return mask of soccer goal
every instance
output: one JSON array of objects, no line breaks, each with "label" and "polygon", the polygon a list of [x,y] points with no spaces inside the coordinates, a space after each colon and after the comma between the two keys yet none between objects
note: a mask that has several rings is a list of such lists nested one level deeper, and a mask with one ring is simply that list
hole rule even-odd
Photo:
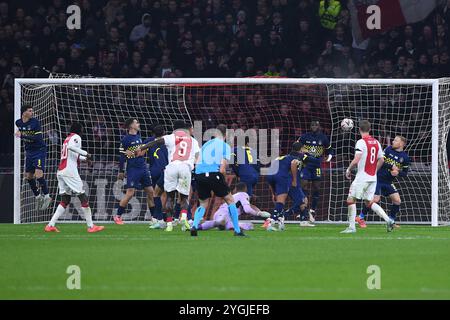
[{"label": "soccer goal", "polygon": [[[321,169],[320,198],[317,210],[317,221],[341,222],[347,220],[347,210],[345,201],[350,183],[344,176],[345,169],[351,161],[358,136],[357,127],[349,132],[341,131],[340,122],[345,118],[351,118],[356,124],[362,118],[372,122],[372,135],[378,139],[385,149],[396,135],[403,135],[407,140],[406,150],[412,160],[408,176],[397,180],[396,185],[401,192],[402,204],[398,220],[403,223],[439,225],[449,223],[450,195],[450,180],[446,146],[450,124],[450,79],[287,79],[277,78],[143,79],[69,78],[59,77],[46,79],[15,79],[15,119],[19,119],[21,104],[30,103],[36,116],[40,120],[48,149],[45,173],[52,196],[56,199],[57,191],[56,171],[60,156],[60,148],[71,121],[76,120],[83,122],[85,126],[83,145],[94,156],[92,165],[82,164],[80,171],[96,221],[110,221],[115,211],[115,205],[123,195],[123,181],[117,180],[120,137],[124,134],[123,122],[130,117],[137,117],[141,123],[141,135],[145,138],[151,135],[152,124],[160,123],[170,130],[174,120],[181,119],[195,123],[197,141],[202,142],[202,132],[223,122],[230,129],[265,130],[272,136],[276,136],[278,147],[271,157],[286,154],[302,133],[308,131],[311,120],[318,120],[324,133],[329,136],[335,156],[330,163],[324,162]],[[14,223],[38,223],[48,221],[57,204],[58,200],[46,211],[38,211],[31,191],[22,178],[24,160],[19,139],[15,139]],[[136,193],[123,217],[127,221],[146,221],[150,217],[142,191]],[[255,204],[263,210],[271,210],[273,206],[271,194],[265,182],[265,176],[261,176],[255,191]],[[82,220],[78,198],[74,199],[60,220],[69,222]],[[378,221],[378,217],[370,215],[368,221]],[[230,183],[236,183],[230,171]],[[390,204],[385,198],[381,205]]]}]

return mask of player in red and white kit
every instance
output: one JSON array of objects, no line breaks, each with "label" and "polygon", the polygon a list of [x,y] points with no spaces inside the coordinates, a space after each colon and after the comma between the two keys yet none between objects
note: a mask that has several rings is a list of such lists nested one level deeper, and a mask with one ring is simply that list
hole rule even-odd
[{"label": "player in red and white kit", "polygon": [[394,221],[388,217],[384,210],[376,203],[373,200],[377,182],[377,172],[384,163],[383,151],[379,142],[369,134],[371,125],[368,120],[362,120],[359,125],[359,130],[362,138],[357,141],[355,149],[355,157],[347,169],[346,174],[347,179],[351,180],[351,171],[357,165],[357,173],[355,178],[350,187],[349,194],[347,199],[348,209],[349,227],[340,233],[356,233],[355,225],[356,209],[356,199],[364,200],[367,206],[372,209],[375,213],[385,220],[387,224],[387,232],[393,231]]},{"label": "player in red and white kit", "polygon": [[65,211],[71,200],[72,194],[77,195],[81,203],[81,209],[85,217],[88,227],[88,232],[92,233],[101,231],[105,228],[102,226],[97,226],[93,224],[91,210],[88,203],[88,199],[84,190],[82,181],[78,172],[78,165],[80,160],[84,161],[90,158],[90,156],[87,151],[81,149],[81,135],[83,128],[81,124],[77,122],[73,122],[70,128],[70,133],[65,140],[62,146],[61,155],[61,161],[57,173],[59,193],[61,197],[61,201],[52,217],[50,222],[45,228],[45,232],[60,232],[55,226],[58,219]]},{"label": "player in red and white kit", "polygon": [[142,151],[157,145],[166,145],[168,152],[168,158],[169,162],[164,171],[164,190],[166,191],[167,197],[165,208],[167,225],[166,231],[173,231],[172,218],[175,205],[175,201],[176,191],[178,191],[180,198],[180,221],[184,226],[185,229],[189,230],[190,226],[187,220],[188,199],[190,191],[192,171],[200,150],[197,140],[191,136],[191,132],[192,126],[184,121],[175,121],[173,133],[150,142],[138,149]]}]

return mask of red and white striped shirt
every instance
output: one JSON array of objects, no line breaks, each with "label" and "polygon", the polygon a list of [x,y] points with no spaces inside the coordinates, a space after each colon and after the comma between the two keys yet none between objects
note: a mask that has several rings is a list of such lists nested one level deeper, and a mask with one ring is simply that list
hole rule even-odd
[{"label": "red and white striped shirt", "polygon": [[357,141],[355,148],[355,153],[361,153],[362,155],[360,160],[358,163],[358,168],[357,173],[355,179],[356,182],[364,182],[377,181],[377,164],[378,160],[384,155],[379,141],[371,136],[367,136]]},{"label": "red and white striped shirt", "polygon": [[86,160],[85,156],[89,153],[81,149],[81,138],[78,134],[70,133],[64,141],[61,151],[61,160],[58,169],[58,174],[61,175],[73,177],[75,176],[79,176],[78,169],[79,160]]}]

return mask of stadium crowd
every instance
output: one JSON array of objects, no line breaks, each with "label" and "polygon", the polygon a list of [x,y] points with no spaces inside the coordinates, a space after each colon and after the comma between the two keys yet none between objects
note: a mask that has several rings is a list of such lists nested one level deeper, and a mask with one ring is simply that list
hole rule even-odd
[{"label": "stadium crowd", "polygon": [[[371,39],[366,48],[354,46],[347,1],[283,0],[160,0],[92,0],[70,1],[58,0],[36,1],[17,0],[13,2],[0,2],[0,132],[5,138],[0,143],[0,154],[10,155],[1,158],[0,166],[12,165],[14,79],[22,77],[48,77],[48,72],[87,75],[98,77],[222,77],[275,76],[294,77],[405,78],[432,78],[450,75],[449,43],[450,0],[443,3],[426,20],[416,24],[403,26]],[[67,5],[76,3],[81,7],[81,30],[67,30]]]}]

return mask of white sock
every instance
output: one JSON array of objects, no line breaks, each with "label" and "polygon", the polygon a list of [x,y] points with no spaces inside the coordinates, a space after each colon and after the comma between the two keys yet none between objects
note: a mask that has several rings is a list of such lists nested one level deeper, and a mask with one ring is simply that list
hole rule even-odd
[{"label": "white sock", "polygon": [[356,210],[356,204],[352,204],[348,206],[348,211],[349,227],[353,229],[355,229],[355,221],[357,208]]},{"label": "white sock", "polygon": [[182,211],[180,220],[187,220],[187,213],[185,212],[183,212]]},{"label": "white sock", "polygon": [[65,212],[65,208],[60,204],[59,204],[49,223],[48,225],[54,227],[56,223],[60,216]]},{"label": "white sock", "polygon": [[385,212],[377,203],[373,203],[371,207],[371,208],[376,214],[382,218],[387,222],[389,222],[391,220]]},{"label": "white sock", "polygon": [[81,208],[85,217],[86,222],[88,227],[91,228],[94,226],[92,219],[91,207],[83,207]]}]

